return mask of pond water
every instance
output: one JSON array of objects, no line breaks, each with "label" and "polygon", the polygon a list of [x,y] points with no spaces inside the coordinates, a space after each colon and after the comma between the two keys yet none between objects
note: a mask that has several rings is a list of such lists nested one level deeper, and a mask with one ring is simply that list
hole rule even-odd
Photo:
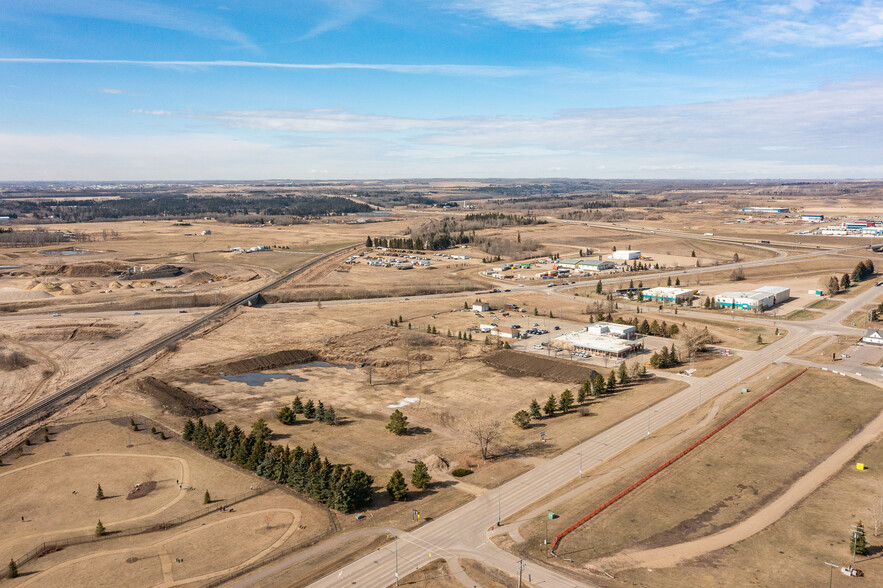
[{"label": "pond water", "polygon": [[82,255],[90,252],[86,250],[59,250],[55,251],[45,251],[41,253],[47,255],[65,255],[63,256],[72,255]]},{"label": "pond water", "polygon": [[[296,382],[306,382],[308,379],[292,373],[284,372],[269,373],[263,372],[253,372],[249,373],[235,375],[221,376],[224,380],[244,383],[249,386],[262,386],[266,383],[278,379],[295,381]],[[321,361],[315,361],[287,367],[282,369],[293,370],[308,367],[337,368],[350,369],[354,369],[356,365],[341,365],[333,364]]]}]

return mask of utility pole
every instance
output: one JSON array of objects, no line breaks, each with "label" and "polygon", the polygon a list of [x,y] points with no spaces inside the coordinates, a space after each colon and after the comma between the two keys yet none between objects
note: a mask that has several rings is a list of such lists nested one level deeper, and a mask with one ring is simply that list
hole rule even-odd
[{"label": "utility pole", "polygon": [[835,564],[825,561],[824,563],[832,568],[830,570],[829,584],[829,588],[832,588],[833,577],[833,573],[834,569],[839,567],[839,565]]},{"label": "utility pole", "polygon": [[526,565],[523,559],[519,559],[518,564],[518,568],[517,577],[518,579],[517,584],[517,588],[521,588],[522,584],[522,577],[523,571]]},{"label": "utility pole", "polygon": [[497,483],[498,487],[498,515],[497,526],[499,527],[501,524],[501,486],[499,480],[498,480],[492,476],[490,477]]}]

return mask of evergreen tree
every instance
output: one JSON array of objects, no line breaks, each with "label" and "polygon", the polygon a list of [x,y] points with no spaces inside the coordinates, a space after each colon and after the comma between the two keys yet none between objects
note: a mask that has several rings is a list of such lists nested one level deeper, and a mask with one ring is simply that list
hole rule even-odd
[{"label": "evergreen tree", "polygon": [[559,405],[562,411],[562,412],[566,414],[573,404],[574,400],[573,394],[569,389],[565,389],[562,393],[559,401]]},{"label": "evergreen tree", "polygon": [[711,302],[710,297],[706,296],[704,303],[704,308],[709,309],[711,308]]},{"label": "evergreen tree", "polygon": [[672,286],[672,283],[670,275],[667,279],[667,286],[670,287]]},{"label": "evergreen tree", "polygon": [[677,277],[675,282],[675,286],[679,286],[681,285],[679,277]]},{"label": "evergreen tree", "polygon": [[601,280],[598,280],[597,284],[596,285],[595,292],[600,295],[602,293],[603,289]]},{"label": "evergreen tree", "polygon": [[605,381],[602,375],[598,373],[596,373],[592,380],[592,388],[591,392],[593,397],[600,397],[606,393],[606,386]]},{"label": "evergreen tree", "polygon": [[849,288],[851,284],[850,276],[847,274],[843,274],[842,279],[841,277],[840,285],[841,289],[845,290]]},{"label": "evergreen tree", "polygon": [[19,571],[18,573],[17,565],[14,559],[11,559],[8,566],[7,578],[11,579],[15,578],[19,576]]},{"label": "evergreen tree", "polygon": [[325,409],[324,405],[322,401],[318,401],[318,405],[316,411],[316,420],[320,422],[325,422]]},{"label": "evergreen tree", "polygon": [[303,404],[299,396],[296,396],[292,404],[292,411],[297,414],[303,414],[304,410]]},{"label": "evergreen tree", "polygon": [[287,425],[291,425],[295,422],[296,414],[290,407],[286,405],[281,408],[277,414],[277,418],[282,424]]},{"label": "evergreen tree", "polygon": [[184,441],[190,441],[192,440],[195,427],[192,420],[188,419],[184,426],[183,433],[182,437]]},{"label": "evergreen tree", "polygon": [[404,435],[407,431],[408,427],[407,417],[398,409],[396,409],[390,416],[390,421],[386,426],[387,430],[398,436]]},{"label": "evergreen tree", "polygon": [[524,410],[520,410],[514,414],[512,421],[515,425],[522,429],[525,429],[529,427],[531,418],[530,414]]},{"label": "evergreen tree", "polygon": [[620,364],[618,371],[619,384],[624,386],[628,384],[630,380],[625,362]]},{"label": "evergreen tree", "polygon": [[411,485],[421,490],[425,489],[431,480],[431,477],[429,473],[428,468],[424,462],[418,461],[415,465],[411,478]]},{"label": "evergreen tree", "polygon": [[99,519],[96,526],[95,533],[96,536],[102,536],[106,534],[106,530],[100,519]]},{"label": "evergreen tree", "polygon": [[208,490],[206,490],[204,494],[204,499],[203,497],[204,504],[210,504],[212,501],[210,494]]},{"label": "evergreen tree", "polygon": [[335,411],[333,407],[329,407],[329,408],[325,410],[325,418],[324,422],[329,425],[336,425],[337,423],[336,415]]},{"label": "evergreen tree", "polygon": [[534,419],[541,418],[541,409],[536,399],[533,399],[530,404],[529,411],[529,416]]},{"label": "evergreen tree", "polygon": [[862,523],[860,520],[856,526],[855,531],[851,533],[850,540],[850,552],[859,555],[867,555],[867,545],[865,531]]},{"label": "evergreen tree", "polygon": [[591,392],[591,385],[589,381],[585,380],[580,387],[579,391],[578,389],[577,402],[581,404],[586,401]]},{"label": "evergreen tree", "polygon": [[547,400],[543,407],[543,411],[547,417],[552,417],[557,409],[558,405],[555,395],[551,394]]},{"label": "evergreen tree", "polygon": [[365,246],[367,248],[371,248],[373,247],[373,243],[371,238],[369,235],[366,239]]},{"label": "evergreen tree", "polygon": [[616,378],[616,373],[611,370],[606,385],[606,389],[607,393],[613,393],[617,387]]},{"label": "evergreen tree", "polygon": [[312,399],[308,399],[303,408],[304,408],[303,415],[304,413],[305,418],[309,419],[313,419],[315,416],[315,407],[314,403]]},{"label": "evergreen tree", "polygon": [[392,475],[386,487],[388,494],[393,501],[407,501],[407,486],[404,477],[400,470],[395,470]]},{"label": "evergreen tree", "polygon": [[263,418],[260,418],[252,424],[252,434],[258,443],[268,440],[272,435],[272,430],[268,426],[266,422]]},{"label": "evergreen tree", "polygon": [[98,484],[96,494],[96,500],[100,500],[104,499],[104,495],[103,490],[100,484]]},{"label": "evergreen tree", "polygon": [[764,344],[762,337],[759,333],[756,340],[756,343],[760,345]]},{"label": "evergreen tree", "polygon": [[374,491],[372,487],[374,481],[373,477],[360,470],[354,470],[348,480],[346,492],[348,498],[353,506],[353,510],[369,506],[372,503]]}]

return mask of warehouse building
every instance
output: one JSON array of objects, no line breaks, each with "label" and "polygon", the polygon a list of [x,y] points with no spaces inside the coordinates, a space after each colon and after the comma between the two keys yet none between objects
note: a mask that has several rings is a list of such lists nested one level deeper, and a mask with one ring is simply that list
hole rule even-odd
[{"label": "warehouse building", "polygon": [[631,250],[622,250],[620,251],[614,251],[609,257],[610,259],[621,260],[633,260],[641,258],[641,251]]},{"label": "warehouse building", "polygon": [[579,355],[593,355],[605,357],[626,357],[643,348],[643,343],[639,341],[624,339],[610,333],[602,334],[596,334],[590,331],[591,325],[583,330],[566,333],[552,339],[564,349]]},{"label": "warehouse building", "polygon": [[614,269],[616,268],[616,264],[609,261],[595,260],[584,260],[579,262],[577,269],[583,272],[591,273]]},{"label": "warehouse building", "polygon": [[750,292],[725,292],[717,295],[714,300],[716,305],[720,307],[754,311],[769,309],[789,299],[790,297],[790,289],[781,287],[770,286],[756,289]]},{"label": "warehouse building", "polygon": [[803,214],[800,219],[805,222],[821,222],[825,219],[823,214]]},{"label": "warehouse building", "polygon": [[682,304],[688,302],[693,299],[694,294],[694,290],[690,289],[675,287],[656,287],[642,291],[642,297],[646,300]]},{"label": "warehouse building", "polygon": [[789,208],[767,207],[746,207],[741,209],[742,212],[755,213],[785,213],[789,212]]},{"label": "warehouse building", "polygon": [[559,259],[556,264],[557,264],[558,268],[562,268],[571,270],[575,270],[582,261],[581,259]]},{"label": "warehouse building", "polygon": [[603,335],[614,336],[623,339],[634,340],[636,333],[636,328],[632,325],[609,322],[600,321],[588,325],[585,330],[592,335]]}]

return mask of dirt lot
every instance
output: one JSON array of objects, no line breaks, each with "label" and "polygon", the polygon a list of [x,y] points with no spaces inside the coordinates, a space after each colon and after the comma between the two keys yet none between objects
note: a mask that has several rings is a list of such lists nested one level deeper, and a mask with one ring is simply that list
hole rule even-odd
[{"label": "dirt lot", "polygon": [[[414,588],[426,588],[430,587],[445,588],[463,588],[461,583],[454,578],[446,561],[443,558],[433,559],[432,563],[425,565],[417,570],[405,575],[398,580],[397,586],[410,586]],[[391,586],[396,586],[394,582]]]},{"label": "dirt lot", "polygon": [[[99,518],[109,531],[108,540],[67,547],[21,566],[22,577],[9,585],[51,585],[63,582],[95,585],[94,578],[104,578],[104,585],[154,585],[164,579],[179,580],[213,574],[278,549],[314,540],[328,531],[330,520],[326,511],[279,489],[238,503],[227,513],[220,512],[159,532],[115,538],[114,531],[170,521],[205,508],[202,494],[208,489],[216,502],[248,494],[250,486],[259,487],[263,481],[210,459],[180,443],[151,434],[144,424],[136,434],[128,425],[128,418],[52,428],[50,442],[34,445],[0,471],[0,509],[5,515],[0,522],[0,553],[4,558],[19,557],[44,540],[93,534]],[[144,497],[126,501],[126,496],[136,483],[155,482],[157,487]],[[248,538],[241,542],[214,542],[218,532]],[[96,501],[97,484],[102,486],[105,498]],[[29,493],[13,492],[13,488],[32,488]],[[184,560],[170,565],[176,557]]]},{"label": "dirt lot", "polygon": [[[599,516],[568,536],[557,551],[579,565],[627,547],[637,549],[674,544],[711,533],[745,517],[779,494],[793,481],[834,449],[880,410],[879,390],[875,387],[850,380],[850,403],[836,402],[843,390],[844,377],[825,372],[813,370],[778,392],[702,446]],[[770,374],[771,379],[749,384],[751,394],[736,397],[725,412],[730,414],[796,369],[789,368]],[[601,487],[576,504],[583,506],[575,510],[586,511],[586,504],[600,503],[627,479]],[[521,528],[522,536],[531,536],[524,545],[534,545],[543,533],[542,523],[533,522]],[[563,505],[561,523],[550,524],[549,534],[557,533],[579,514]],[[647,504],[663,505],[651,518],[645,517]],[[809,438],[801,433],[808,429],[819,431],[825,430]],[[819,419],[819,407],[825,407],[825,419]]]}]

